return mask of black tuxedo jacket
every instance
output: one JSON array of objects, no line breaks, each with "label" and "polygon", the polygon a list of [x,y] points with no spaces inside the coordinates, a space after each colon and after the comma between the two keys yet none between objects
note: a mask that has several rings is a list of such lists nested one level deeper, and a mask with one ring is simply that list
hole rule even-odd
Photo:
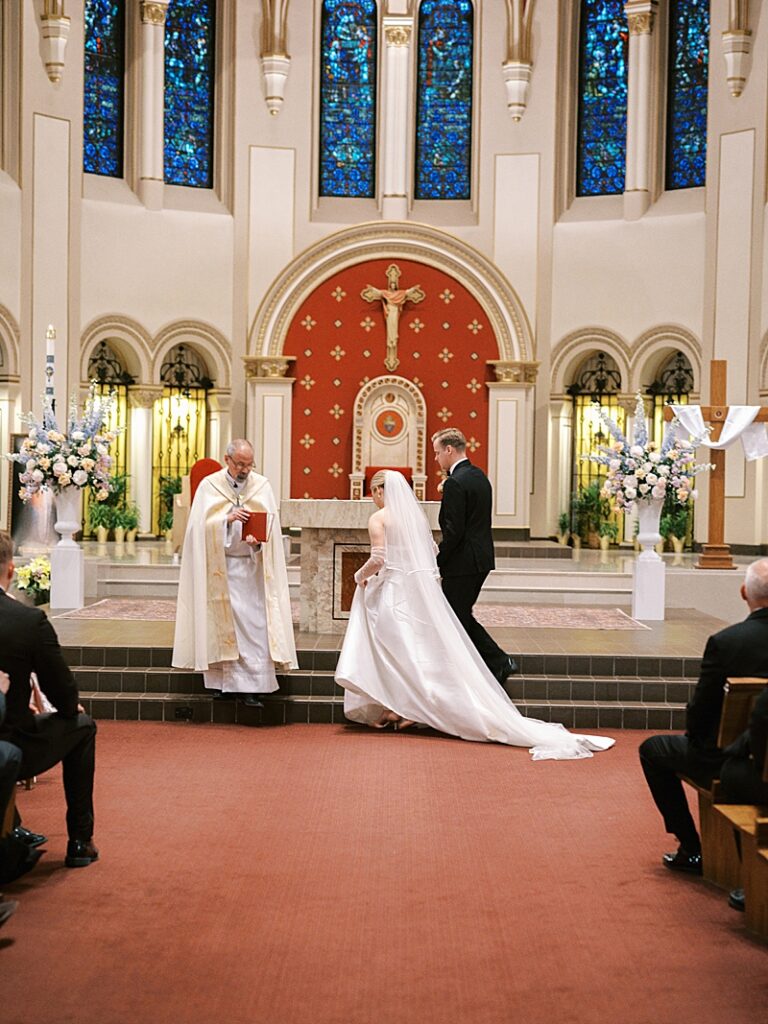
[{"label": "black tuxedo jacket", "polygon": [[687,707],[687,735],[693,747],[702,754],[714,754],[717,750],[717,737],[725,684],[728,677],[768,677],[768,607],[753,611],[746,620],[726,628],[708,639],[703,657],[700,676],[693,695]]},{"label": "black tuxedo jacket", "polygon": [[29,709],[30,693],[30,673],[35,672],[42,691],[63,717],[76,717],[79,697],[77,687],[71,672],[65,662],[54,629],[42,610],[29,607],[13,599],[0,589],[0,668],[10,676],[10,686],[6,699],[6,718],[0,730],[0,738],[7,738],[15,730],[24,732],[34,728],[34,713]]},{"label": "black tuxedo jacket", "polygon": [[457,464],[444,482],[439,520],[442,537],[437,558],[441,576],[448,577],[481,574],[487,575],[495,566],[493,541],[491,532],[492,490],[490,482],[482,471],[467,460]]}]

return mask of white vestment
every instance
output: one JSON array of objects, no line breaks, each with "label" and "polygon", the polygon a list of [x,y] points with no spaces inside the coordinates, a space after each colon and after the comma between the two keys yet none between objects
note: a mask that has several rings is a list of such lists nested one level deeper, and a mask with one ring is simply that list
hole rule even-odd
[{"label": "white vestment", "polygon": [[[228,481],[225,469],[206,477],[199,485],[190,511],[182,557],[172,663],[175,667],[205,671],[207,686],[231,692],[270,692],[277,688],[275,671],[297,668],[297,662],[286,568],[277,505],[267,479],[253,472],[236,492]],[[237,503],[249,511],[265,511],[273,516],[269,540],[255,553],[242,540],[240,523],[227,527],[226,516]]]}]

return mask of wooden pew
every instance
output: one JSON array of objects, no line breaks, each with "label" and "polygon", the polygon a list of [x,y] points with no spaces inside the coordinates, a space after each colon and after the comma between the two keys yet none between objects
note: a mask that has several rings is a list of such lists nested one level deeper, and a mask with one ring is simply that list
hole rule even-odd
[{"label": "wooden pew", "polygon": [[[742,867],[734,837],[733,826],[721,815],[713,811],[719,795],[719,780],[715,780],[710,788],[704,788],[691,779],[681,774],[682,780],[696,791],[698,796],[699,820],[702,848],[703,878],[728,891],[742,886]],[[722,750],[746,730],[754,701],[768,683],[768,679],[751,677],[729,677],[726,683],[718,736],[718,745]]]},{"label": "wooden pew", "polygon": [[[723,821],[733,837],[735,846],[737,833],[741,849],[741,880],[739,884],[745,891],[746,928],[763,938],[768,940],[768,807],[714,803],[713,813]],[[768,751],[763,768],[763,779],[768,783]]]}]

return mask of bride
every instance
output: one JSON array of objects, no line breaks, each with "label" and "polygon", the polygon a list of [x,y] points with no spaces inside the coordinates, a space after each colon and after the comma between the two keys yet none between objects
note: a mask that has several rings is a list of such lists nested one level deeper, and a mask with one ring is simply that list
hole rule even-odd
[{"label": "bride", "polygon": [[485,665],[442,593],[435,558],[435,547],[428,522],[403,476],[395,470],[377,473],[372,480],[372,496],[378,510],[369,519],[371,556],[355,575],[357,587],[336,673],[336,680],[345,690],[344,712],[350,720],[378,728],[394,723],[397,729],[419,724],[468,740],[496,742],[531,748],[533,759],[569,759],[589,757],[614,745],[613,739],[569,733],[563,726],[526,718],[517,709]]}]

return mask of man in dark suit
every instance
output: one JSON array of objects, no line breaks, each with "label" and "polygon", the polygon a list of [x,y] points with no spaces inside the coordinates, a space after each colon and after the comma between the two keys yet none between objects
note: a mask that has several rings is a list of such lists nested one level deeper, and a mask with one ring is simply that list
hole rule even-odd
[{"label": "man in dark suit", "polygon": [[[8,741],[22,751],[18,778],[23,779],[42,774],[61,761],[67,809],[68,842],[65,862],[68,867],[85,867],[98,858],[98,852],[93,843],[93,793],[96,724],[80,708],[77,688],[69,668],[65,663],[54,629],[42,610],[28,607],[8,596],[7,591],[14,573],[12,540],[7,533],[0,531],[0,669],[8,673],[11,681],[6,700],[6,718],[0,730],[0,739]],[[56,713],[36,715],[29,709],[31,672],[36,674],[41,690],[56,709]]]},{"label": "man in dark suit", "polygon": [[[36,850],[13,832],[0,838],[0,882],[5,883],[14,881],[33,868],[44,851]],[[8,805],[12,797],[22,758],[21,751],[15,745],[4,740],[0,740],[0,822],[4,822]],[[4,672],[0,670],[0,727],[5,719],[6,695],[10,687],[10,677]],[[0,902],[0,926],[15,911],[16,905],[14,901]]]},{"label": "man in dark suit", "polygon": [[486,578],[495,565],[494,550],[491,526],[492,506],[492,487],[485,474],[466,457],[466,439],[461,432],[453,427],[436,432],[432,437],[435,460],[447,475],[444,481],[439,519],[442,536],[437,560],[445,596],[490,671],[501,683],[518,669],[513,659],[499,647],[473,615],[473,608]]},{"label": "man in dark suit", "polygon": [[740,593],[751,611],[747,619],[723,630],[709,638],[704,652],[699,680],[687,708],[687,730],[685,735],[665,735],[650,737],[640,745],[640,758],[645,777],[668,832],[676,836],[680,845],[676,853],[665,854],[662,861],[669,869],[697,874],[702,871],[700,838],[690,812],[679,772],[706,788],[719,776],[727,754],[716,745],[725,684],[728,677],[768,677],[768,558],[762,558],[748,566]]}]

